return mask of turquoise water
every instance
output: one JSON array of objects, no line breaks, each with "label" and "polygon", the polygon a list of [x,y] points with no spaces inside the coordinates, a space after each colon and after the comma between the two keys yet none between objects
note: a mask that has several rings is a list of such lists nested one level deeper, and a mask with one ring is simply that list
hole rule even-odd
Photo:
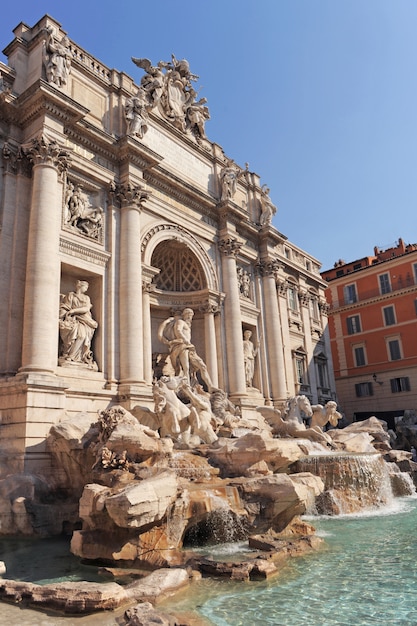
[{"label": "turquoise water", "polygon": [[[291,560],[278,577],[264,583],[233,583],[217,580],[203,580],[184,593],[183,600],[169,603],[165,608],[194,609],[216,626],[417,626],[417,500],[412,497],[395,501],[394,507],[374,514],[351,517],[309,518],[325,541],[325,546],[322,551]],[[1,554],[9,565],[9,574],[43,583],[65,568],[65,577],[75,580],[80,576],[75,560],[67,560],[67,543],[45,543],[45,550],[33,560],[31,575],[27,571],[27,551],[31,542],[17,542],[14,546],[9,539],[0,542]],[[99,614],[77,618],[47,614],[0,603],[0,624],[18,624],[22,626],[98,626],[115,625],[123,612]],[[25,573],[19,572],[26,561]],[[222,558],[221,551],[217,548],[217,557]],[[81,575],[86,578],[85,569]]]},{"label": "turquoise water", "polygon": [[325,539],[326,545],[324,551],[305,557],[291,560],[291,565],[277,578],[270,582],[233,585],[228,592],[227,587],[223,582],[224,595],[215,594],[198,607],[199,612],[217,626],[236,626],[252,624],[270,626],[369,626],[376,625],[417,626],[417,500],[408,498],[396,501],[396,508],[373,515],[331,518],[311,518],[319,534]]}]

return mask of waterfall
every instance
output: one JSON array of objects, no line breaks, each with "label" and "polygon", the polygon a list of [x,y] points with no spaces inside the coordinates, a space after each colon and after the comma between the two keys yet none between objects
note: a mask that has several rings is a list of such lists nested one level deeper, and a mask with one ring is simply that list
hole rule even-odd
[{"label": "waterfall", "polygon": [[379,453],[365,454],[334,453],[323,455],[312,455],[300,458],[296,464],[296,472],[308,472],[321,477],[325,485],[325,491],[316,498],[315,506],[316,510],[309,513],[335,515],[353,513],[368,509],[377,508],[391,503],[394,497],[388,465]]}]

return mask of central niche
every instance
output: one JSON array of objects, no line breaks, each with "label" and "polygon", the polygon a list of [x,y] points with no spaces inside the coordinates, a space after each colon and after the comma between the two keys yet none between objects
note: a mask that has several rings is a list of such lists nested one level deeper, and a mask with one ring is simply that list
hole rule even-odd
[{"label": "central niche", "polygon": [[152,258],[152,266],[160,269],[160,273],[154,278],[154,283],[157,288],[164,291],[187,292],[199,291],[206,288],[206,284],[203,270],[200,263],[196,257],[184,243],[176,240],[167,240],[158,244],[153,253]]}]

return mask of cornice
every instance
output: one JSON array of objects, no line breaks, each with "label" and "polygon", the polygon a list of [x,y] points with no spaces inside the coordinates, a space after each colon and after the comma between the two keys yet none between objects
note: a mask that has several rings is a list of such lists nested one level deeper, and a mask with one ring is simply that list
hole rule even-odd
[{"label": "cornice", "polygon": [[73,124],[89,113],[87,108],[79,104],[74,100],[44,80],[39,79],[15,99],[13,103],[16,112],[14,121],[21,127],[27,126],[33,119],[46,112],[62,122],[64,125]]},{"label": "cornice", "polygon": [[148,183],[168,196],[174,198],[178,201],[201,213],[207,214],[212,217],[215,215],[214,210],[215,206],[213,198],[205,194],[180,178],[162,168],[157,166],[151,171],[144,171],[144,178]]},{"label": "cornice", "polygon": [[359,310],[370,305],[391,300],[396,300],[398,297],[415,292],[417,293],[417,285],[413,285],[403,289],[390,292],[386,294],[382,294],[363,300],[363,299],[351,304],[337,306],[329,305],[328,315],[330,316],[347,311]]},{"label": "cornice", "polygon": [[60,252],[75,257],[91,262],[99,266],[104,267],[106,266],[108,261],[111,256],[110,253],[98,250],[91,246],[91,239],[89,244],[84,244],[67,239],[63,237],[60,237]]}]

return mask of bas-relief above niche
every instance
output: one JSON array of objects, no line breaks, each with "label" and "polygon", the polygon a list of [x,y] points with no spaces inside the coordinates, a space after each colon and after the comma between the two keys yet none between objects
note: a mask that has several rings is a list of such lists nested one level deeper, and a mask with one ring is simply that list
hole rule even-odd
[{"label": "bas-relief above niche", "polygon": [[64,230],[80,235],[101,244],[103,243],[104,210],[100,205],[100,193],[97,191],[88,190],[82,185],[75,181],[67,179],[66,182],[63,200],[63,205],[62,226]]}]

